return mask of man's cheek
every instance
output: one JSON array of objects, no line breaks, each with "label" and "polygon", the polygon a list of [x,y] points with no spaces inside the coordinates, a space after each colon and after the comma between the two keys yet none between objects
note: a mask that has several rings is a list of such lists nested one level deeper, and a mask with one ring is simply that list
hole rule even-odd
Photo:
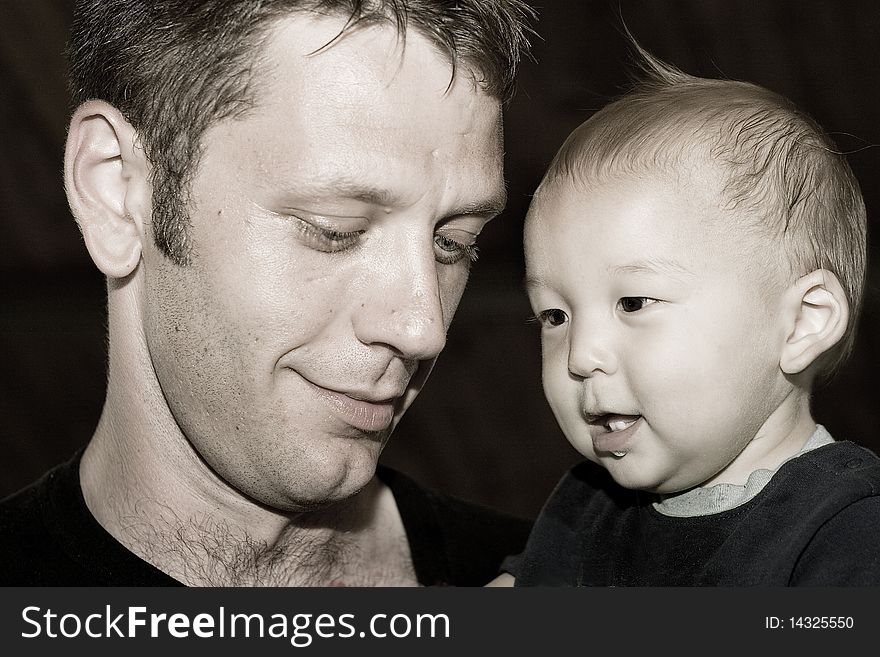
[{"label": "man's cheek", "polygon": [[[444,327],[448,330],[464,293],[469,275],[468,269],[461,267],[462,271],[451,272],[445,275],[441,273],[438,277],[439,281],[441,300],[441,305],[443,313]],[[458,264],[448,268],[458,268]]]}]

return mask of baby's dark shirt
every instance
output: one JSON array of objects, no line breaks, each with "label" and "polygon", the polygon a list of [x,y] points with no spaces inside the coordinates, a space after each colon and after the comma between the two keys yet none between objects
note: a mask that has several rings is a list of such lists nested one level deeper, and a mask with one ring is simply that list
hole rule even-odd
[{"label": "baby's dark shirt", "polygon": [[506,562],[505,569],[516,577],[516,586],[841,586],[880,585],[880,458],[867,449],[845,441],[817,448],[785,463],[754,498],[732,509],[709,515],[682,518],[663,515],[654,508],[655,495],[626,489],[616,484],[606,470],[588,461],[573,467],[558,484],[535,523],[524,552]]}]

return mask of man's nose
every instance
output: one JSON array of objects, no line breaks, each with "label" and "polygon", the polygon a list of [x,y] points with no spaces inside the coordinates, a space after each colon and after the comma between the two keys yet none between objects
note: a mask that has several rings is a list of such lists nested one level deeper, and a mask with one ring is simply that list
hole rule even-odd
[{"label": "man's nose", "polygon": [[568,366],[570,373],[581,378],[587,378],[602,373],[609,375],[615,373],[618,368],[618,359],[616,355],[610,328],[606,326],[604,322],[595,320],[587,321],[582,319],[581,321],[573,321],[570,331]]},{"label": "man's nose", "polygon": [[355,334],[362,343],[370,345],[385,345],[407,360],[426,360],[435,358],[444,348],[446,340],[446,311],[442,299],[442,289],[438,274],[438,265],[431,249],[411,249],[406,253],[398,252],[398,256],[387,261],[373,281],[368,282],[368,289],[361,301],[361,306],[354,319]]}]

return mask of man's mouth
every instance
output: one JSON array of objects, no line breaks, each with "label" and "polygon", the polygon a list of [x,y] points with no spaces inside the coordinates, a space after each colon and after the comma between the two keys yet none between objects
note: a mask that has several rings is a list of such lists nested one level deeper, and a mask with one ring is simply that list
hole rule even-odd
[{"label": "man's mouth", "polygon": [[363,431],[372,433],[385,430],[391,425],[399,402],[405,390],[399,394],[394,391],[382,391],[375,393],[364,391],[348,390],[342,391],[317,384],[304,377],[303,378],[317,394],[324,403],[333,413],[347,424]]},{"label": "man's mouth", "polygon": [[316,387],[318,394],[332,411],[341,419],[349,425],[366,432],[375,432],[387,429],[390,425],[394,416],[396,399],[386,399],[382,401],[371,401],[359,399],[345,393],[320,387]]}]

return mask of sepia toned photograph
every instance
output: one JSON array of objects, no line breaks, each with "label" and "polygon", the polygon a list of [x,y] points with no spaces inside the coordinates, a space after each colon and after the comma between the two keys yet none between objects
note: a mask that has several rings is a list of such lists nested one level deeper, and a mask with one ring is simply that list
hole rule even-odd
[{"label": "sepia toned photograph", "polygon": [[[0,4],[0,202],[3,208],[0,400],[0,585],[17,587],[632,588],[872,587],[880,585],[880,415],[874,371],[880,364],[880,71],[877,66],[880,7],[867,1],[615,0],[15,0]],[[760,614],[765,630],[797,626],[795,617],[767,609]]]}]

